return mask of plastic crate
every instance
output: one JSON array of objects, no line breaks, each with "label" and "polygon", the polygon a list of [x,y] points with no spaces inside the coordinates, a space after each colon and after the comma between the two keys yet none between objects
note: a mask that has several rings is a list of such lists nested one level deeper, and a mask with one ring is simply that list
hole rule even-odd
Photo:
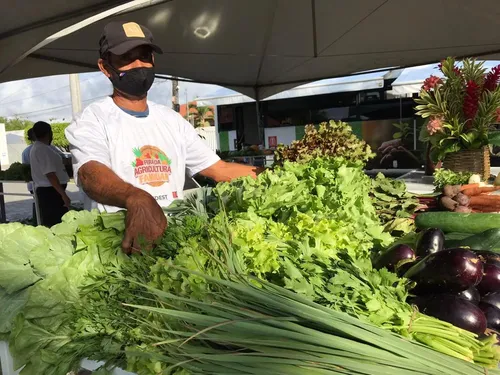
[{"label": "plastic crate", "polygon": [[4,341],[0,341],[0,357],[1,371],[1,375],[17,375],[19,372],[14,371],[13,364],[13,360],[10,354],[8,346],[8,343]]},{"label": "plastic crate", "polygon": [[[20,371],[14,371],[13,362],[8,346],[8,343],[4,341],[0,341],[0,358],[1,370],[0,375],[18,375]],[[92,371],[100,367],[103,363],[87,360],[82,360],[81,365],[82,369],[86,369]],[[120,369],[115,369],[112,373],[114,375],[137,375]]]}]

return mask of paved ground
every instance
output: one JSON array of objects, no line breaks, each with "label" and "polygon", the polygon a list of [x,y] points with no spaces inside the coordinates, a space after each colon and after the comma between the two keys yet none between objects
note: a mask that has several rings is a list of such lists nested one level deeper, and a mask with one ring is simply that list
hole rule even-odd
[{"label": "paved ground", "polygon": [[[32,209],[33,199],[28,196],[6,195],[5,198],[6,211],[7,221],[18,221],[30,218],[32,217]],[[26,183],[4,183],[4,193],[29,194]],[[68,194],[73,202],[83,202],[79,189],[74,184],[70,183],[68,186]]]}]

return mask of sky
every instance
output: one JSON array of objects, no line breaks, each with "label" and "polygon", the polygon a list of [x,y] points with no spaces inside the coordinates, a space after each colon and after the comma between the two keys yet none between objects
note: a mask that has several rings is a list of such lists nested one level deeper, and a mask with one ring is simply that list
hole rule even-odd
[{"label": "sky", "polygon": [[[0,84],[0,116],[7,117],[18,117],[36,121],[40,120],[47,121],[72,121],[72,110],[68,75],[55,76],[38,78],[9,82]],[[94,101],[111,94],[112,86],[109,80],[100,72],[79,74],[82,102],[82,108]],[[192,101],[198,97],[203,98],[217,96],[230,95],[232,91],[219,86],[186,82],[179,82],[179,102],[183,105],[186,101],[186,92],[188,101]],[[167,80],[156,79],[149,93],[149,99],[157,103],[171,106],[171,81]]]},{"label": "sky", "polygon": [[[7,117],[18,117],[35,121],[40,120],[54,122],[62,121],[70,122],[72,118],[72,110],[68,75],[54,76],[23,80],[0,84],[0,116]],[[79,74],[83,108],[94,101],[111,94],[112,86],[109,80],[100,72]],[[198,98],[217,97],[236,94],[234,91],[215,85],[200,84],[188,82],[179,82],[179,100],[180,104],[186,103],[186,94],[188,103]],[[156,79],[148,94],[151,101],[172,107],[171,93],[172,87],[169,80]],[[408,83],[422,80],[432,74],[438,75],[437,64],[432,64],[404,69],[397,81]],[[356,77],[339,78],[324,80],[324,83],[342,82]],[[484,65],[488,70],[500,63],[500,61],[487,61]],[[365,76],[369,78],[370,73]]]}]

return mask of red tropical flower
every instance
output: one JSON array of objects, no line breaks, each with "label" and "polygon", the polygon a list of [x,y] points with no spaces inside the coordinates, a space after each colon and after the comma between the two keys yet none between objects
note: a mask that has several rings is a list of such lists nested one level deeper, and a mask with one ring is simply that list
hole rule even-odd
[{"label": "red tropical flower", "polygon": [[442,79],[436,76],[432,75],[429,77],[424,81],[423,88],[425,91],[429,91],[437,86],[437,85],[442,83]]},{"label": "red tropical flower", "polygon": [[478,106],[480,94],[480,89],[479,85],[475,82],[470,79],[467,83],[465,96],[463,106],[463,112],[467,122],[467,127],[470,128],[478,110]]},{"label": "red tropical flower", "polygon": [[487,91],[492,91],[496,89],[499,83],[500,79],[500,65],[496,66],[497,67],[492,68],[490,72],[486,75],[484,84],[483,89]]}]

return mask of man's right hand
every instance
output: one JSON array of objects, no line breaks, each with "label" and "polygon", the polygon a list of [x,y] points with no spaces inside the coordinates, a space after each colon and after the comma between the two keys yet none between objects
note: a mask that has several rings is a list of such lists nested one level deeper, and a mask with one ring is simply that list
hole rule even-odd
[{"label": "man's right hand", "polygon": [[141,250],[141,246],[146,242],[146,249],[153,244],[153,242],[163,235],[167,225],[167,219],[162,209],[150,194],[124,181],[119,177],[107,166],[95,161],[90,161],[81,166],[78,172],[78,176],[79,182],[86,194],[93,200],[102,204],[126,209],[126,228],[125,237],[122,243],[123,250],[128,253]]},{"label": "man's right hand", "polygon": [[148,247],[152,245],[154,241],[162,236],[167,226],[167,219],[162,209],[155,199],[148,193],[139,189],[126,200],[126,228],[125,235],[122,246],[124,252],[129,253],[141,250],[144,244]]}]

